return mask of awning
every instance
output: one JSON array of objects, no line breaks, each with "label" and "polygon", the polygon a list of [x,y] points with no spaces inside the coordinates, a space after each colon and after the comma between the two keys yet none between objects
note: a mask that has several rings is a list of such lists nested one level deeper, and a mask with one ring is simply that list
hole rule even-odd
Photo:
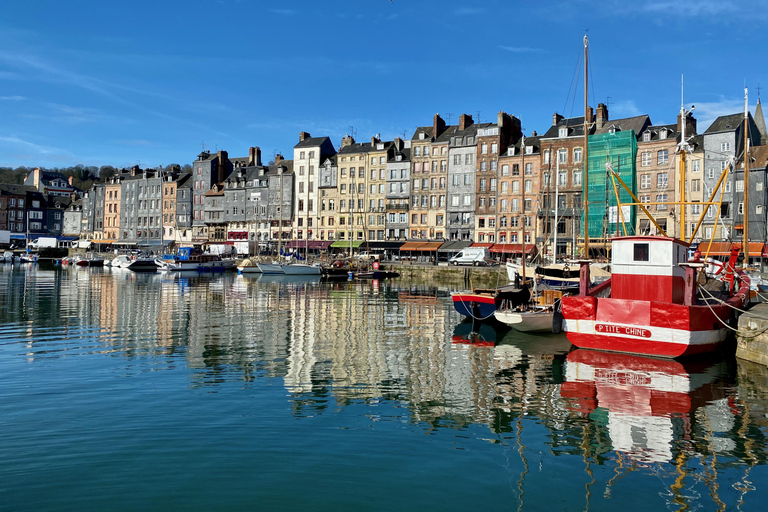
[{"label": "awning", "polygon": [[342,240],[338,240],[331,243],[329,247],[334,248],[357,248],[364,243],[362,240],[358,241],[351,241],[353,242]]},{"label": "awning", "polygon": [[407,242],[402,245],[399,249],[401,251],[411,251],[416,250],[421,246],[427,242],[420,241],[416,241],[418,242]]},{"label": "awning", "polygon": [[10,237],[10,239],[19,240],[24,240],[26,237],[26,235],[22,234],[11,234]]},{"label": "awning", "polygon": [[[743,244],[742,243],[722,242],[701,242],[697,248],[703,256],[707,254],[710,256],[729,256],[731,247],[732,245],[741,249]],[[761,242],[749,242],[749,257],[768,257],[768,253],[765,245]]]},{"label": "awning", "polygon": [[439,248],[443,243],[444,242],[427,242],[422,244],[416,248],[411,250],[420,251],[437,251]]},{"label": "awning", "polygon": [[457,252],[469,246],[473,243],[469,241],[459,240],[458,240],[444,242],[437,251],[442,252]]},{"label": "awning", "polygon": [[[304,240],[291,240],[285,244],[285,248],[307,249],[326,249],[333,244],[333,241],[313,240],[308,241]],[[348,242],[346,242],[346,246],[348,247]]]},{"label": "awning", "polygon": [[487,248],[489,248],[493,246],[495,244],[491,243],[482,243],[477,242],[473,243],[470,247]]},{"label": "awning", "polygon": [[78,240],[79,238],[79,236],[77,236],[61,235],[57,237],[58,240],[63,241],[71,241]]},{"label": "awning", "polygon": [[[523,244],[505,244],[497,243],[490,248],[490,252],[494,253],[517,254],[523,254]],[[525,244],[525,250],[526,254],[534,254],[536,251],[536,246],[533,244]]]},{"label": "awning", "polygon": [[[115,240],[106,240],[94,239],[90,241],[92,242],[90,243],[101,244],[111,244],[117,241]],[[131,245],[136,245],[134,244],[130,244]],[[126,245],[130,245],[128,244],[126,244]]]},{"label": "awning", "polygon": [[369,241],[367,246],[372,249],[397,250],[401,248],[405,241],[383,241],[378,240],[374,241]]}]

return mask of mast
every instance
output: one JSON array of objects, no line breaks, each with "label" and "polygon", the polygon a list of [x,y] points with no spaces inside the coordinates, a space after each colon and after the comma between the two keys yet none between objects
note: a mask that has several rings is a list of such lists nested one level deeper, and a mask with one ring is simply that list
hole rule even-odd
[{"label": "mast", "polygon": [[681,76],[681,109],[680,113],[681,119],[681,137],[678,154],[680,155],[679,173],[680,207],[679,217],[680,225],[679,227],[680,231],[679,238],[685,241],[686,206],[685,203],[686,198],[685,194],[686,176],[686,159],[688,147],[686,139],[686,135],[687,113],[684,108],[683,91],[683,79]]},{"label": "mast", "polygon": [[523,215],[522,238],[522,270],[523,286],[525,286],[526,278],[526,243],[525,236],[526,232],[525,197],[525,138],[522,134],[521,141],[521,150],[522,154],[521,165],[523,187],[522,188],[522,207]]},{"label": "mast", "polygon": [[555,202],[553,234],[553,264],[558,262],[556,261],[557,255],[557,242],[558,210],[559,179],[559,154],[556,163],[556,174],[555,197],[554,196]]},{"label": "mast", "polygon": [[282,239],[283,217],[283,174],[285,169],[281,164],[277,168],[278,174],[280,177],[279,184],[280,188],[279,201],[279,207],[280,211],[279,220],[279,227],[278,250],[278,262],[282,261],[282,257],[281,252],[282,248],[281,245]]},{"label": "mast", "polygon": [[744,263],[745,267],[749,265],[749,201],[749,149],[748,126],[748,90],[745,86],[744,93],[744,125],[743,129],[744,133],[744,180],[743,215],[743,248],[745,256]]},{"label": "mast", "polygon": [[584,49],[584,161],[583,172],[584,176],[583,180],[584,186],[584,230],[585,234],[584,243],[584,257],[589,260],[589,228],[588,219],[589,205],[588,186],[589,182],[588,171],[588,159],[589,155],[588,148],[588,136],[589,132],[588,115],[588,38],[586,34],[583,39]]}]

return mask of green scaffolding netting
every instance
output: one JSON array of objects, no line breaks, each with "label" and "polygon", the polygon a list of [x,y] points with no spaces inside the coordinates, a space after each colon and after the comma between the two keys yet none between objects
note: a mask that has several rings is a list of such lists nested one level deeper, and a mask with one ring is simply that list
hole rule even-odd
[{"label": "green scaffolding netting", "polygon": [[[607,238],[619,234],[624,235],[624,227],[629,235],[635,234],[636,206],[622,206],[624,226],[618,209],[614,184],[606,169],[606,163],[610,162],[619,176],[636,196],[636,169],[637,139],[633,130],[595,135],[588,137],[589,159],[588,157],[589,175],[585,184],[588,188],[588,218],[586,223],[590,238]],[[625,204],[634,202],[630,194],[615,180],[621,204]]]}]

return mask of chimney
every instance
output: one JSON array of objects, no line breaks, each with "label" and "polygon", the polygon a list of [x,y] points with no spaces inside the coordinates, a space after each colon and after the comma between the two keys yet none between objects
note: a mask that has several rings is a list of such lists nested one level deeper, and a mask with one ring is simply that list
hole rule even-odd
[{"label": "chimney", "polygon": [[595,122],[594,111],[592,107],[588,107],[587,110],[586,117],[587,115],[586,122],[588,126],[592,126]]},{"label": "chimney", "polygon": [[[686,116],[686,120],[685,131],[686,137],[696,135],[697,125],[697,120],[693,117],[692,113],[688,112]],[[678,133],[682,133],[681,115],[678,113],[677,120],[677,129]]]},{"label": "chimney", "polygon": [[136,176],[137,173],[139,169],[139,167],[138,165],[131,167],[131,176]]},{"label": "chimney", "polygon": [[445,122],[440,116],[439,114],[435,114],[433,120],[433,136],[435,139],[441,134],[442,134],[446,127]]},{"label": "chimney", "polygon": [[216,183],[219,183],[223,181],[228,173],[230,163],[228,157],[227,151],[221,150],[217,152],[218,166],[218,171],[216,179]]},{"label": "chimney", "polygon": [[564,119],[564,117],[556,112],[556,113],[553,114],[553,126],[556,126],[560,121]]},{"label": "chimney", "polygon": [[376,136],[372,136],[371,141],[371,145],[374,146],[379,142],[380,142],[380,138],[379,140]]},{"label": "chimney", "polygon": [[537,136],[537,132],[534,130],[533,132],[532,130],[531,137],[535,137]]},{"label": "chimney", "polygon": [[33,170],[33,185],[35,188],[39,188],[40,184],[41,169],[38,167]]},{"label": "chimney", "polygon": [[69,176],[68,181],[69,186],[73,187],[74,176]]},{"label": "chimney", "polygon": [[607,106],[603,103],[599,103],[597,107],[597,127],[598,129],[603,127],[609,119]]},{"label": "chimney", "polygon": [[355,143],[355,141],[351,136],[347,135],[342,139],[341,144],[341,148],[343,148],[351,145]]},{"label": "chimney", "polygon": [[249,147],[249,153],[248,166],[261,166],[261,152],[259,147]]},{"label": "chimney", "polygon": [[310,133],[301,131],[299,137],[299,142],[302,142],[310,138],[312,138],[311,137]]},{"label": "chimney", "polygon": [[460,130],[465,130],[465,129],[473,124],[473,120],[471,116],[466,114],[462,114],[459,119],[459,123],[458,128]]},{"label": "chimney", "polygon": [[281,154],[276,154],[274,158],[274,163],[275,165],[279,165],[283,160],[283,158]]}]

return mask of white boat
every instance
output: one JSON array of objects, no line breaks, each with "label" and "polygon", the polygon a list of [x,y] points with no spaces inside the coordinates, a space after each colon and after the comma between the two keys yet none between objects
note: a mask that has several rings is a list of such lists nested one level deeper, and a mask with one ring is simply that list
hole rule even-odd
[{"label": "white boat", "polygon": [[258,264],[255,260],[249,259],[244,259],[237,267],[238,272],[242,274],[243,273],[260,273],[262,272]]},{"label": "white boat", "polygon": [[321,275],[321,267],[307,264],[297,263],[291,263],[293,264],[282,265],[282,269],[285,275]]},{"label": "white boat", "polygon": [[171,259],[156,259],[155,262],[158,266],[158,270],[169,271],[198,271],[199,261],[189,260],[181,260],[177,258]]},{"label": "white boat", "polygon": [[494,313],[496,319],[516,330],[523,332],[552,332],[554,312],[553,308],[543,306],[523,311],[519,311],[506,309],[498,310]]},{"label": "white boat", "polygon": [[263,274],[273,274],[271,275],[280,274],[285,274],[283,267],[280,263],[259,263],[258,266]]},{"label": "white boat", "polygon": [[5,251],[1,257],[0,255],[0,262],[10,263],[13,262],[14,258],[14,253],[11,251]]},{"label": "white boat", "polygon": [[[133,261],[129,255],[121,254],[110,261],[108,266],[110,266],[113,268],[127,268]],[[104,265],[107,265],[106,261]]]}]

